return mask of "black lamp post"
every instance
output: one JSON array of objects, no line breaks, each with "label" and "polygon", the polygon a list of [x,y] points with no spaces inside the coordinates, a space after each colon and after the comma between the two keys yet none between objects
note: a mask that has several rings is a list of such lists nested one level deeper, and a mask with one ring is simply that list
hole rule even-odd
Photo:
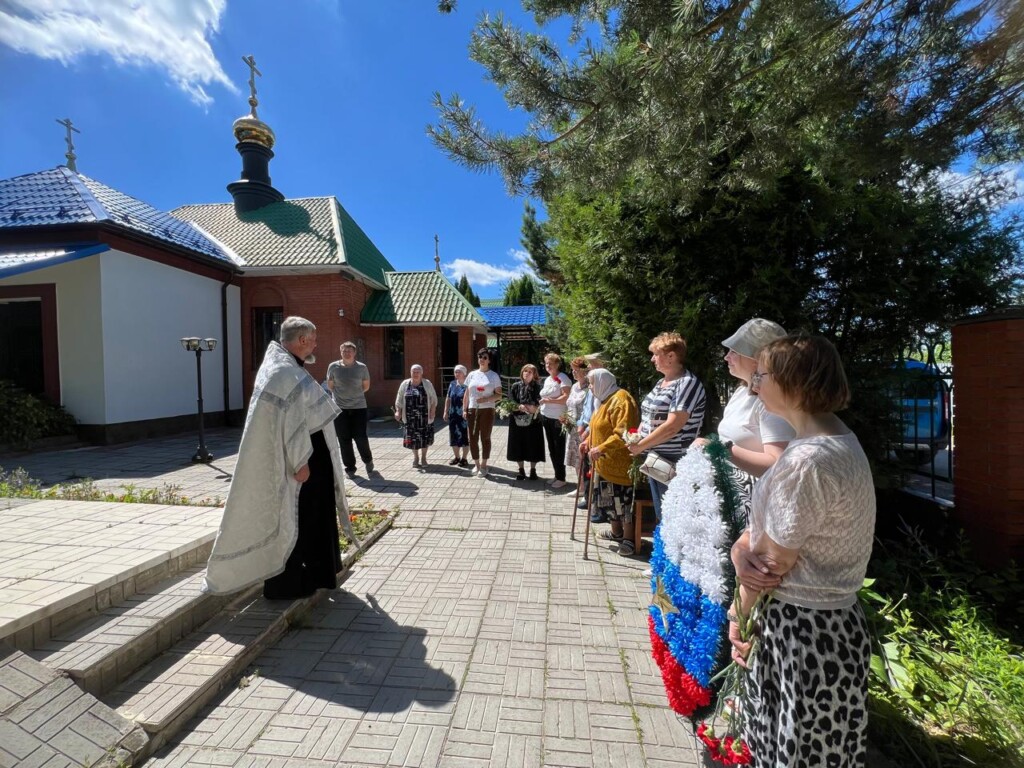
[{"label": "black lamp post", "polygon": [[195,453],[192,458],[192,462],[210,463],[213,458],[205,446],[201,364],[201,354],[205,351],[214,351],[218,340],[211,338],[185,337],[180,340],[183,348],[187,351],[194,351],[196,355],[197,385],[198,422],[199,438],[199,444]]}]

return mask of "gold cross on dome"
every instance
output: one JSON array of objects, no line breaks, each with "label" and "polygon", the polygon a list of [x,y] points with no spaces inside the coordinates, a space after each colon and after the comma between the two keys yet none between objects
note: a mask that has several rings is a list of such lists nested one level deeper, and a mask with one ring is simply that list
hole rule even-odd
[{"label": "gold cross on dome", "polygon": [[250,89],[250,96],[248,102],[251,108],[251,117],[258,118],[256,110],[258,104],[256,93],[255,76],[262,77],[262,73],[257,69],[254,55],[250,55],[242,58],[243,62],[247,64],[250,70],[250,74],[248,82]]},{"label": "gold cross on dome", "polygon": [[679,613],[679,609],[674,605],[666,590],[662,577],[658,576],[656,580],[657,587],[652,597],[651,604],[659,609],[666,634],[669,630],[668,621],[668,614],[673,613]]}]

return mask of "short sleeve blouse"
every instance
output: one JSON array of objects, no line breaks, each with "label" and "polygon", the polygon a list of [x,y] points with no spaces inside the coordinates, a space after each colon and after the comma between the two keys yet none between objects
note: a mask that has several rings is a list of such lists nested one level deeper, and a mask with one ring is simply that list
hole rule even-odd
[{"label": "short sleeve blouse", "polygon": [[[540,398],[551,398],[558,397],[561,393],[562,388],[570,388],[572,384],[567,375],[561,372],[554,376],[550,376],[546,377],[540,392]],[[541,404],[540,409],[541,415],[548,418],[558,418],[565,412],[566,408],[565,402],[560,404]]]}]

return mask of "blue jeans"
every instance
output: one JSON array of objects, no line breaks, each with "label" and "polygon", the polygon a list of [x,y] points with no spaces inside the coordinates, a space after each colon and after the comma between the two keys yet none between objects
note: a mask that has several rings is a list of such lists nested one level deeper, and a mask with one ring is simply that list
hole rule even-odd
[{"label": "blue jeans", "polygon": [[668,486],[657,481],[649,477],[648,479],[652,497],[656,518],[660,524],[662,517],[661,508],[663,495],[667,490]]}]

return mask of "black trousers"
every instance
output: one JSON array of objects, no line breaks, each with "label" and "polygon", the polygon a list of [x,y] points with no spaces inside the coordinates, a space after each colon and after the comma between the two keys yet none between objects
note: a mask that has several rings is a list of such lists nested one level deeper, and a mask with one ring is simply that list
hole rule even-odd
[{"label": "black trousers", "polygon": [[311,595],[319,588],[333,589],[337,587],[337,574],[341,567],[340,545],[335,500],[334,474],[330,454],[321,431],[311,435],[314,451],[309,461],[310,477],[300,488],[298,504],[298,534],[296,543],[281,574],[264,581],[263,593],[267,599],[294,599]]},{"label": "black trousers", "polygon": [[564,461],[566,444],[566,437],[562,432],[562,423],[558,418],[543,417],[543,425],[549,454],[555,475],[555,479],[565,481],[566,473]]},{"label": "black trousers", "polygon": [[340,446],[343,463],[345,470],[351,473],[356,471],[356,460],[353,448],[353,441],[361,459],[368,468],[372,465],[373,459],[367,433],[368,409],[344,409],[334,422]]}]

